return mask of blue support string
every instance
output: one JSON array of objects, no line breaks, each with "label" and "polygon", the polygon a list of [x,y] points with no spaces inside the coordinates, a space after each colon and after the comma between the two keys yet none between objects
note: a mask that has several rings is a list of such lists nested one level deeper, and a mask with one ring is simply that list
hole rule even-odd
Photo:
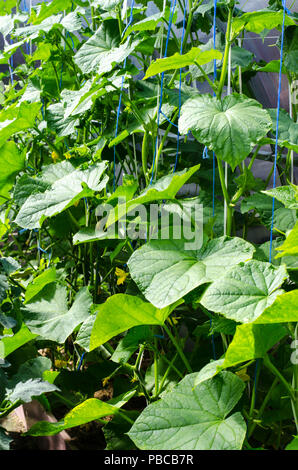
[{"label": "blue support string", "polygon": [[[279,78],[278,94],[277,105],[276,130],[275,155],[274,161],[273,184],[273,190],[276,186],[276,175],[277,163],[278,147],[279,127],[280,105],[281,91],[282,77],[283,57],[284,41],[285,25],[285,21],[286,13],[288,13],[286,6],[286,0],[283,0],[283,19],[281,39],[280,65]],[[271,264],[272,260],[273,234],[274,220],[275,198],[273,198],[272,207],[271,223],[270,234],[270,240],[269,261]],[[257,386],[257,381],[258,375],[261,359],[257,359],[255,367],[254,378],[254,390],[255,394],[254,399],[256,402]]]},{"label": "blue support string", "polygon": [[161,111],[161,113],[170,124],[177,128],[178,128],[178,126],[170,120],[166,114]]},{"label": "blue support string", "polygon": [[[274,161],[273,182],[273,190],[276,186],[276,174],[277,164],[278,146],[279,128],[280,106],[281,90],[282,78],[283,56],[284,43],[285,29],[286,5],[286,0],[282,0],[283,6],[283,19],[281,39],[280,65],[279,76],[278,96],[277,103],[276,129],[275,155]],[[269,259],[270,264],[272,260],[273,231],[274,223],[275,198],[273,198],[272,207],[272,212],[270,234],[270,242]]]},{"label": "blue support string", "polygon": [[[187,1],[185,0],[184,7],[183,25],[180,50],[180,55],[184,54],[183,53],[183,47],[185,32],[186,19],[187,5]],[[178,123],[180,116],[181,112],[182,100],[182,70],[180,67],[179,88],[179,104],[178,119]],[[174,173],[176,170],[178,161],[179,151],[180,135],[179,131],[179,127],[177,126],[178,130],[177,135],[177,141],[176,156],[174,168]]]},{"label": "blue support string", "polygon": [[83,352],[82,356],[81,356],[79,364],[77,368],[77,370],[78,372],[81,368],[83,361],[84,360],[85,352]]},{"label": "blue support string", "polygon": [[[212,212],[213,218],[215,215],[215,154],[213,151],[213,169],[212,174],[213,172],[212,183]],[[214,8],[213,29],[213,46],[215,50],[216,48],[216,27],[217,7],[217,0],[214,0]],[[216,81],[217,77],[217,63],[215,58],[214,60],[214,82]],[[213,95],[214,96],[216,96],[215,91]]]},{"label": "blue support string", "polygon": [[207,159],[209,158],[208,151],[208,150],[207,146],[205,146],[202,157],[203,159]]},{"label": "blue support string", "polygon": [[[119,120],[121,108],[123,91],[124,87],[125,77],[125,73],[122,77],[121,87],[119,99],[118,103],[116,120],[115,137],[116,138],[118,134]],[[114,150],[113,148],[114,153],[113,158],[113,192],[115,192],[116,186],[116,145],[114,145]],[[123,32],[121,37],[123,37],[129,26],[132,24],[133,20],[133,12],[135,1],[136,0],[132,0],[131,5],[129,22],[127,24]],[[127,62],[127,58],[125,58],[124,63],[124,70]]]},{"label": "blue support string", "polygon": [[[215,214],[215,152],[213,152],[212,175],[212,215],[214,218]],[[213,46],[215,50],[216,48],[216,28],[217,6],[217,0],[214,0],[214,5],[213,28]],[[216,357],[215,339],[213,333],[211,336],[212,348],[214,360],[216,360],[217,355]],[[214,59],[214,69],[213,74],[214,82],[216,81],[217,77],[217,66],[216,59]],[[204,153],[206,149],[206,154],[208,157],[208,152],[207,147],[205,147],[204,151]],[[212,328],[212,319],[210,319],[210,328]],[[215,91],[212,96],[216,96]],[[204,159],[204,155],[203,153],[203,157]]]},{"label": "blue support string", "polygon": [[[154,177],[155,165],[156,156],[157,152],[158,134],[158,130],[160,122],[160,117],[162,105],[163,98],[163,94],[164,78],[165,72],[162,72],[161,76],[161,80],[160,99],[157,118],[157,134],[155,142],[155,147],[153,161],[152,169],[152,173],[150,181],[150,185],[152,185]],[[175,11],[177,1],[175,0],[171,0],[171,5],[169,21],[168,28],[165,50],[164,58],[167,57],[167,52],[170,36],[172,26],[173,18]]]}]

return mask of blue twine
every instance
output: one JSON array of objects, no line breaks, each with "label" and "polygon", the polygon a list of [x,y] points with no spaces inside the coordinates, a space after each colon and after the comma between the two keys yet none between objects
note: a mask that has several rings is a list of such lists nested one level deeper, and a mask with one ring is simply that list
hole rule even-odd
[{"label": "blue twine", "polygon": [[[273,190],[276,186],[276,176],[277,162],[278,148],[279,126],[280,107],[281,91],[282,78],[283,56],[284,42],[285,28],[286,6],[286,0],[282,0],[283,6],[283,19],[281,41],[280,64],[279,78],[278,97],[277,103],[276,130],[275,154],[274,162],[273,183]],[[273,197],[272,208],[272,213],[270,233],[270,244],[269,257],[269,261],[271,264],[272,257],[273,235],[274,221],[275,199]]]},{"label": "blue twine", "polygon": [[[187,7],[187,1],[185,0],[184,7],[183,25],[180,50],[180,55],[184,54],[183,53],[183,47],[185,32],[186,17]],[[182,103],[182,70],[180,67],[179,88],[179,102],[178,119],[178,123],[180,118]],[[179,152],[180,140],[180,136],[179,127],[177,126],[178,130],[177,135],[176,160],[175,158],[174,172],[175,173],[177,167]]]},{"label": "blue twine", "polygon": [[37,249],[43,253],[48,254],[48,252],[42,248],[40,246],[39,241],[37,241]]},{"label": "blue twine", "polygon": [[[215,214],[215,153],[213,150],[212,176],[212,215],[214,218]],[[217,0],[214,0],[214,6],[213,29],[213,44],[214,50],[216,47],[216,27],[217,5]],[[212,347],[214,360],[216,360],[216,356],[215,341],[214,336],[212,333],[211,339],[212,343]],[[213,71],[214,78],[214,82],[216,81],[217,77],[217,66],[216,59],[214,59],[214,73]],[[204,150],[204,152],[206,148],[206,154],[208,157],[208,150],[206,146]],[[210,319],[210,328],[212,328],[212,319]],[[212,96],[216,96],[215,91]],[[203,153],[203,157],[204,159],[204,155]]]},{"label": "blue twine", "polygon": [[[154,177],[155,165],[156,156],[157,152],[158,134],[158,129],[159,127],[161,110],[163,98],[163,94],[164,78],[165,72],[162,72],[161,77],[160,101],[159,104],[157,120],[157,134],[155,142],[155,149],[154,153],[152,169],[152,173],[150,181],[150,185],[152,185]],[[167,52],[170,36],[173,19],[174,14],[176,6],[176,0],[171,0],[171,5],[169,21],[168,28],[166,43],[165,48],[165,52],[164,57],[167,57]]]},{"label": "blue twine", "polygon": [[83,352],[82,356],[81,356],[79,364],[77,368],[77,371],[79,371],[82,365],[85,354],[85,352]]},{"label": "blue twine", "polygon": [[[276,186],[276,173],[277,165],[278,143],[279,127],[280,105],[281,92],[282,74],[283,58],[284,38],[285,26],[286,4],[286,0],[283,0],[283,19],[281,41],[280,66],[279,77],[278,97],[277,108],[276,138],[275,147],[274,169],[273,184],[273,190]],[[271,264],[272,258],[273,232],[274,220],[275,198],[273,198],[272,206],[272,210],[270,234],[270,240],[269,261]],[[257,382],[258,372],[261,360],[262,359],[257,359],[255,369],[254,376],[254,380],[255,400],[256,402],[257,386]]]},{"label": "blue twine", "polygon": [[37,247],[38,251],[42,252],[43,253],[48,255],[49,257],[48,262],[49,260],[49,264],[50,263],[52,256],[52,250],[51,248],[49,252],[40,247],[39,240],[37,240]]},{"label": "blue twine", "polygon": [[207,159],[209,158],[208,151],[208,150],[207,146],[205,146],[202,157],[203,159]]},{"label": "blue twine", "polygon": [[[125,73],[122,77],[120,94],[119,99],[116,119],[115,138],[115,140],[118,134],[119,120],[121,108],[123,91],[124,87],[125,77]],[[116,145],[114,145],[113,153],[114,151],[113,160],[113,192],[115,192],[116,186]],[[123,37],[129,26],[132,24],[133,20],[133,12],[135,1],[136,0],[132,0],[130,12],[130,16],[129,21],[124,30],[122,33],[121,37]],[[125,58],[124,63],[124,68],[126,67],[127,59],[128,58]]]},{"label": "blue twine", "polygon": [[169,119],[168,116],[161,111],[161,113],[170,124],[177,128],[179,127]]},{"label": "blue twine", "polygon": [[[212,188],[212,212],[213,218],[215,215],[215,152],[213,152],[213,167]],[[214,8],[213,29],[213,44],[214,50],[216,47],[216,26],[217,6],[217,0],[214,0]],[[216,59],[214,59],[214,82],[216,81],[217,77],[217,66]],[[215,91],[212,96],[216,96]]]}]

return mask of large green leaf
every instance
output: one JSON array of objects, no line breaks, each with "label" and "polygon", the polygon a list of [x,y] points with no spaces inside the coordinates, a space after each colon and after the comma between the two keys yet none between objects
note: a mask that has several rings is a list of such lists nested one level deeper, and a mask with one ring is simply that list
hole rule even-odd
[{"label": "large green leaf", "polygon": [[284,243],[275,250],[279,251],[283,251],[279,255],[278,253],[277,258],[287,256],[298,255],[298,221],[297,221],[294,227],[290,232],[287,237]]},{"label": "large green leaf", "polygon": [[32,333],[24,323],[17,333],[5,337],[0,340],[0,359],[3,359],[16,350],[25,344],[34,339],[37,335]]},{"label": "large green leaf", "polygon": [[125,39],[130,35],[132,31],[136,32],[145,31],[151,31],[155,30],[159,23],[164,19],[168,22],[170,14],[170,9],[168,6],[165,11],[166,12],[159,12],[153,15],[146,17],[142,20],[135,23],[129,26],[126,31],[124,38]]},{"label": "large green leaf", "polygon": [[261,261],[269,262],[270,256],[270,250],[271,252],[271,263],[276,266],[285,265],[288,271],[292,271],[298,269],[298,257],[294,255],[285,255],[281,260],[281,254],[278,253],[278,250],[282,247],[284,239],[280,238],[276,238],[276,239],[272,241],[271,251],[270,248],[270,240],[262,244],[257,246],[255,254],[254,259]]},{"label": "large green leaf", "polygon": [[64,419],[55,423],[51,423],[46,421],[41,421],[31,427],[27,434],[34,436],[44,436],[55,435],[63,430],[82,425],[101,418],[119,413],[119,408],[115,405],[104,402],[96,398],[92,398],[85,401],[71,410],[64,418]]},{"label": "large green leaf", "polygon": [[29,176],[28,174],[24,174],[19,178],[14,186],[13,195],[13,200],[18,206],[22,206],[30,195],[34,193],[40,193],[45,191],[45,190],[50,188],[50,184],[38,178]]},{"label": "large green leaf", "polygon": [[56,269],[55,267],[51,267],[43,272],[38,276],[30,283],[28,284],[25,295],[25,303],[27,303],[31,301],[46,285],[56,281],[57,276],[56,275]]},{"label": "large green leaf", "polygon": [[[281,109],[279,116],[279,125],[278,142],[281,147],[285,147],[298,152],[298,123],[294,121],[284,109]],[[277,109],[269,109],[268,111],[273,123],[272,127],[274,136],[276,136],[277,121],[276,119],[277,113]]]},{"label": "large green leaf", "polygon": [[24,382],[30,379],[43,379],[43,373],[50,370],[52,366],[52,362],[49,358],[42,356],[41,356],[28,360],[20,366],[17,372],[8,382],[13,386],[20,382]]},{"label": "large green leaf", "polygon": [[244,324],[237,327],[235,335],[226,352],[225,356],[225,360],[222,367],[231,367],[243,362],[249,361],[254,359],[263,358],[269,350],[285,336],[286,336],[287,332],[286,328],[280,325],[258,325],[250,323],[252,324]]},{"label": "large green leaf", "polygon": [[165,307],[180,299],[189,292],[202,284],[214,281],[225,274],[226,270],[239,263],[251,259],[254,251],[253,245],[239,238],[222,237],[210,241],[198,250],[185,250],[185,240],[153,240],[143,246],[132,255],[128,262],[129,269],[132,277],[148,301],[159,308]]},{"label": "large green leaf", "polygon": [[0,149],[0,203],[7,198],[9,198],[9,192],[12,187],[14,183],[15,177],[24,167],[25,159],[25,154],[20,152],[19,151],[15,143],[11,141],[12,142],[6,142]]},{"label": "large green leaf", "polygon": [[187,134],[190,129],[198,141],[214,151],[219,158],[229,163],[233,170],[241,162],[247,157],[254,147],[257,142],[267,134],[273,124],[267,111],[261,108],[260,104],[256,101],[248,98],[243,95],[234,94],[225,97],[220,101],[210,95],[203,95],[185,102],[181,109],[181,113],[179,121],[179,131],[183,134]]},{"label": "large green leaf", "polygon": [[74,134],[76,128],[79,124],[79,120],[77,116],[72,116],[65,117],[65,111],[64,107],[62,103],[56,103],[49,106],[46,111],[46,118],[49,129],[56,132],[58,137],[63,137]]},{"label": "large green leaf", "polygon": [[19,107],[14,106],[4,110],[0,114],[0,148],[13,135],[21,131],[34,127],[35,123],[35,119],[41,107],[41,103],[30,103],[22,102]]},{"label": "large green leaf", "polygon": [[290,186],[282,186],[272,189],[265,191],[261,191],[265,194],[274,198],[283,203],[286,208],[296,210],[294,209],[298,209],[298,186],[292,185],[288,185]]},{"label": "large green leaf", "polygon": [[67,293],[64,287],[52,283],[44,287],[44,289],[22,308],[24,320],[30,331],[39,335],[43,338],[58,342],[63,344],[67,338],[79,324],[83,322],[89,315],[89,310],[92,303],[92,299],[90,294],[86,288],[82,288],[77,294],[72,307],[68,310],[67,299]]},{"label": "large green leaf", "polygon": [[148,406],[141,414],[135,422],[128,434],[139,449],[146,450],[241,450],[246,431],[246,426],[242,415],[238,412],[230,414],[240,398],[244,390],[244,383],[236,376],[229,372],[222,372],[214,378],[205,381],[194,388],[194,383],[197,373],[188,375],[170,392],[161,400]]},{"label": "large green leaf", "polygon": [[19,382],[14,385],[13,389],[7,389],[5,399],[13,403],[19,402],[26,403],[31,402],[33,398],[41,395],[44,393],[59,390],[56,386],[40,379],[37,378],[33,379],[29,379],[23,382]]},{"label": "large green leaf", "polygon": [[[272,199],[269,195],[260,193],[256,193],[244,198],[241,203],[241,211],[243,215],[251,210],[255,209],[259,215],[262,223],[270,230],[272,221],[272,207],[273,203]],[[292,229],[296,222],[297,218],[296,212],[297,211],[285,208],[283,204],[276,199],[275,204],[273,218],[273,229],[274,233],[279,231],[286,232]]]},{"label": "large green leaf", "polygon": [[136,198],[118,205],[109,215],[106,226],[108,227],[113,224],[127,213],[128,213],[139,205],[155,201],[161,201],[169,199],[173,199],[181,188],[201,166],[197,165],[187,170],[187,169],[167,175],[161,178],[155,183],[149,186]]},{"label": "large green leaf", "polygon": [[173,310],[177,304],[161,309],[156,308],[148,302],[144,302],[141,298],[134,296],[123,294],[116,294],[107,299],[105,303],[99,306],[98,313],[92,330],[90,342],[90,350],[91,350],[103,344],[113,337],[129,329],[138,325],[163,325],[166,319]]},{"label": "large green leaf", "polygon": [[138,41],[132,42],[128,39],[125,43],[119,45],[120,39],[117,33],[118,29],[118,25],[113,21],[105,21],[99,28],[93,36],[79,49],[74,58],[76,65],[81,69],[83,73],[88,74],[93,72],[100,74],[111,71],[114,65],[123,62],[131,53],[137,45]]},{"label": "large green leaf", "polygon": [[[117,145],[130,135],[139,132],[139,133],[144,132],[144,128],[145,126],[147,131],[149,128],[152,132],[156,125],[155,121],[155,117],[157,112],[157,107],[150,105],[149,107],[147,106],[142,107],[138,110],[138,114],[137,119],[135,117],[128,122],[127,127],[114,138],[109,142],[109,147],[114,147],[112,146]],[[161,112],[164,113],[160,115],[160,125],[167,121],[165,115],[171,117],[175,108],[170,104],[166,103],[162,105]]]},{"label": "large green leaf", "polygon": [[154,61],[150,65],[146,72],[144,79],[146,79],[157,74],[170,70],[183,68],[191,65],[196,64],[203,65],[214,60],[222,60],[222,52],[215,50],[203,51],[199,48],[193,47],[190,51],[185,54],[181,55],[178,53],[176,53],[172,56]]},{"label": "large green leaf", "polygon": [[76,343],[80,345],[84,350],[89,351],[90,349],[90,339],[92,330],[96,319],[96,315],[92,314],[85,320],[81,326],[77,336],[76,339]]},{"label": "large green leaf", "polygon": [[195,379],[194,386],[196,386],[203,382],[212,378],[216,375],[221,371],[221,367],[224,363],[224,359],[217,359],[219,360],[214,360],[203,367],[197,375]]},{"label": "large green leaf", "polygon": [[67,174],[62,170],[62,177],[58,177],[49,189],[41,193],[37,193],[30,196],[28,198],[22,206],[15,220],[17,224],[24,228],[39,228],[42,224],[46,217],[51,217],[62,212],[79,200],[84,197],[92,196],[95,191],[100,191],[105,187],[108,177],[101,178],[106,167],[106,162],[99,162],[91,166],[86,170],[75,169],[69,162],[66,166],[61,164],[59,168],[67,167]]},{"label": "large green leaf", "polygon": [[67,15],[63,18],[63,14],[53,15],[48,18],[44,19],[40,24],[30,24],[16,29],[15,34],[18,38],[20,36],[25,38],[26,40],[21,41],[20,43],[24,43],[30,40],[36,39],[40,34],[44,33],[48,33],[52,28],[56,27],[62,29],[64,28],[71,32],[77,31],[81,26],[81,22],[76,12],[72,12]]},{"label": "large green leaf", "polygon": [[275,267],[269,263],[252,260],[249,262],[236,266],[229,271],[226,275],[212,283],[205,292],[201,300],[203,306],[211,311],[223,314],[226,317],[242,323],[248,323],[253,321],[260,316],[265,309],[274,302],[277,296],[284,292],[279,288],[287,277],[288,277],[285,266]]},{"label": "large green leaf", "polygon": [[71,7],[72,1],[73,0],[52,0],[51,2],[45,3],[41,3],[41,7],[37,16],[36,19],[34,14],[32,14],[32,18],[30,18],[34,21],[30,21],[34,24],[39,24],[43,21],[51,16],[59,13],[66,10]]},{"label": "large green leaf", "polygon": [[149,325],[142,325],[131,328],[127,333],[119,342],[111,358],[112,361],[118,363],[127,363],[132,355],[133,355],[138,348],[140,344],[147,342],[152,339],[153,335],[152,331]]},{"label": "large green leaf", "polygon": [[[283,11],[275,11],[267,9],[256,11],[246,13],[241,16],[234,19],[232,27],[232,36],[234,37],[238,36],[240,32],[244,29],[259,34],[266,29],[267,30],[276,29],[280,29],[283,23]],[[295,21],[290,17],[286,14],[285,21],[285,26],[296,25]]]},{"label": "large green leaf", "polygon": [[298,33],[297,26],[291,26],[286,28],[285,32],[284,47],[284,63],[286,67],[289,71],[297,74],[298,70]]},{"label": "large green leaf", "polygon": [[297,322],[298,320],[298,289],[292,291],[284,293],[276,298],[275,302],[265,310],[261,316],[256,319],[255,323],[260,324],[280,323]]},{"label": "large green leaf", "polygon": [[285,450],[298,450],[298,436],[294,436],[293,440],[287,445]]},{"label": "large green leaf", "polygon": [[7,0],[2,2],[1,1],[0,10],[0,15],[2,15],[7,14],[5,13],[11,14],[11,10],[17,5],[17,0]]}]

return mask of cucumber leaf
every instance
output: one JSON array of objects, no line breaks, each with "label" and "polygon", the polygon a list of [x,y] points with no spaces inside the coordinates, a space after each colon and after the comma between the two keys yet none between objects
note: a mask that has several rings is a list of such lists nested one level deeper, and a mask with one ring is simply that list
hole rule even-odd
[{"label": "cucumber leaf", "polygon": [[220,101],[216,98],[209,95],[203,95],[185,102],[181,109],[181,114],[179,120],[179,130],[181,134],[187,134],[190,130],[197,140],[215,152],[218,157],[228,163],[233,169],[249,155],[258,141],[266,136],[272,125],[271,119],[267,111],[261,108],[260,104],[256,101],[248,98],[243,95],[234,94],[225,97]]},{"label": "cucumber leaf", "polygon": [[113,337],[135,326],[148,325],[163,325],[166,319],[169,315],[180,302],[165,308],[159,309],[138,297],[124,294],[116,294],[107,299],[105,303],[100,305],[97,311],[97,316],[92,331],[90,341],[90,351],[103,344]]},{"label": "cucumber leaf", "polygon": [[200,285],[214,281],[225,274],[227,269],[252,258],[254,249],[251,244],[239,238],[222,237],[210,241],[198,250],[185,250],[185,240],[153,240],[143,246],[134,253],[128,261],[128,265],[132,279],[134,280],[145,297],[149,301],[158,308],[163,308],[175,302]]},{"label": "cucumber leaf", "polygon": [[197,374],[189,374],[170,392],[161,400],[148,406],[137,419],[128,434],[137,447],[142,450],[237,450],[241,449],[245,437],[246,427],[243,417],[239,412],[230,414],[241,397],[245,386],[239,378],[226,370],[215,377],[201,383],[194,389],[194,384]]},{"label": "cucumber leaf", "polygon": [[65,287],[51,283],[44,287],[44,289],[22,308],[25,322],[31,332],[40,335],[42,338],[51,340],[60,343],[64,343],[73,330],[89,316],[89,310],[92,303],[92,299],[90,294],[86,288],[81,288],[76,296],[72,307],[68,310],[67,301],[67,293]]},{"label": "cucumber leaf", "polygon": [[279,288],[288,276],[285,266],[275,267],[269,263],[252,260],[248,262],[234,267],[224,276],[212,283],[205,292],[200,302],[206,308],[211,311],[223,314],[226,317],[242,323],[248,323],[252,322],[262,314],[264,310],[274,302],[277,296],[284,292]]}]

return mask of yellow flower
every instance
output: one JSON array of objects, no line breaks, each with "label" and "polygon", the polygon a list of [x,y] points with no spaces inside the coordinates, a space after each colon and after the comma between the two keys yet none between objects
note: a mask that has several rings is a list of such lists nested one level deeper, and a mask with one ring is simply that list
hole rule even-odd
[{"label": "yellow flower", "polygon": [[117,267],[116,266],[115,273],[116,277],[118,278],[117,281],[117,285],[120,285],[124,283],[128,275],[125,271]]},{"label": "yellow flower", "polygon": [[138,381],[137,375],[136,377],[135,375],[131,378],[130,382],[132,383],[136,383],[134,382]]},{"label": "yellow flower", "polygon": [[51,155],[53,162],[56,163],[59,159],[59,154],[55,151],[53,151]]},{"label": "yellow flower", "polygon": [[170,324],[171,326],[173,325],[177,325],[181,317],[175,316],[173,316],[170,318],[171,317],[167,318],[167,320]]},{"label": "yellow flower", "polygon": [[103,387],[104,387],[109,383],[110,377],[107,377],[103,379],[102,382]]},{"label": "yellow flower", "polygon": [[65,158],[67,159],[71,159],[72,158],[72,154],[71,156],[70,152],[68,152],[65,154]]},{"label": "yellow flower", "polygon": [[236,374],[242,381],[246,382],[250,380],[250,376],[245,372],[247,372],[247,368],[246,367],[240,370],[241,371],[236,372]]}]

